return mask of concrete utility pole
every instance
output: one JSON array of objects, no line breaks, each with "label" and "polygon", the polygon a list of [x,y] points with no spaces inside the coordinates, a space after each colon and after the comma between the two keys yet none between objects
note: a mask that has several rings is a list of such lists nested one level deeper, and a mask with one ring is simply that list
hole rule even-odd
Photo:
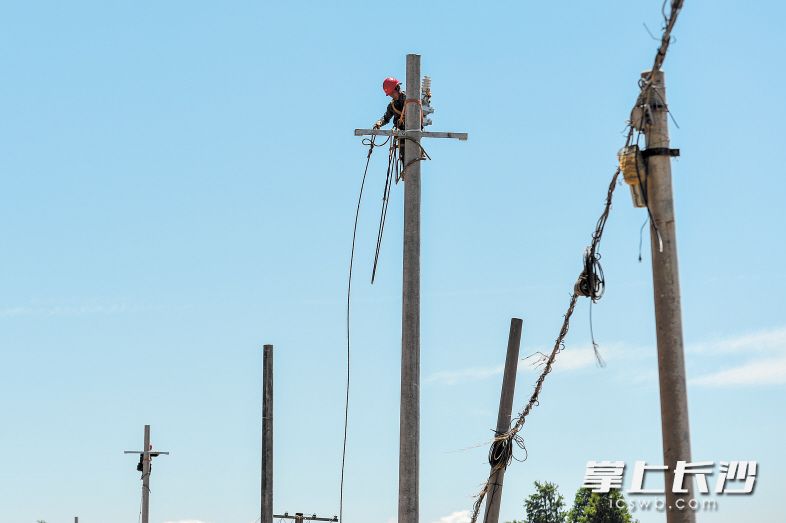
[{"label": "concrete utility pole", "polygon": [[[419,413],[420,359],[420,226],[421,204],[421,166],[419,161],[411,164],[406,175],[404,191],[402,334],[401,387],[398,523],[419,523],[419,444],[420,422]],[[420,55],[408,54],[406,62],[406,90],[407,100],[420,100]],[[421,114],[417,105],[410,103],[405,105],[405,130],[410,131],[419,131]],[[405,162],[420,156],[419,137],[405,141]]]},{"label": "concrete utility pole", "polygon": [[399,485],[398,523],[419,523],[419,427],[420,345],[420,225],[421,203],[421,172],[420,161],[413,161],[421,156],[420,138],[424,137],[468,139],[466,133],[438,132],[425,132],[421,130],[422,105],[421,98],[420,55],[408,54],[406,58],[406,76],[405,131],[355,129],[355,136],[372,135],[396,136],[405,140],[405,172],[402,312],[402,338]]},{"label": "concrete utility pole", "polygon": [[142,491],[142,504],[141,523],[149,523],[149,505],[151,462],[152,457],[160,455],[169,455],[169,452],[161,451],[153,451],[150,442],[150,425],[144,425],[144,442],[143,451],[124,451],[125,454],[136,454],[141,456],[142,462],[142,480],[143,484]]},{"label": "concrete utility pole", "polygon": [[[510,427],[517,369],[522,331],[522,320],[518,318],[511,318],[509,336],[503,378],[496,429],[496,436],[508,431]],[[494,471],[492,465],[492,476],[489,482],[492,490],[487,494],[485,511],[484,523],[498,523],[505,469],[504,467]]]},{"label": "concrete utility pole", "polygon": [[263,434],[262,443],[261,506],[261,523],[273,523],[273,517],[273,345],[264,345],[263,352],[263,396],[262,429]]},{"label": "concrete utility pole", "polygon": [[[691,499],[693,490],[689,483],[687,494],[673,494],[672,489],[674,477],[673,471],[677,461],[691,461],[688,409],[684,355],[674,207],[673,201],[666,96],[663,71],[654,71],[647,104],[651,115],[645,126],[647,165],[647,196],[654,223],[650,226],[659,377],[664,464],[668,466],[666,474],[666,502],[669,507],[675,507],[677,498]],[[667,523],[695,523],[695,513],[688,509],[683,510],[666,510]],[[662,252],[657,235],[659,231],[662,244]],[[645,72],[641,76],[647,79],[651,73]]]}]

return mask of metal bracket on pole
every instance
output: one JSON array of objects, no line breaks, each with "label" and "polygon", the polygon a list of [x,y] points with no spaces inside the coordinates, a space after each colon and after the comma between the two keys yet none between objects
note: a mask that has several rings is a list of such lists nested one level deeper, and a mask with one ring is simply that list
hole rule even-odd
[{"label": "metal bracket on pole", "polygon": [[666,147],[651,147],[641,151],[641,155],[645,158],[653,156],[659,156],[680,157],[680,149],[673,149]]}]

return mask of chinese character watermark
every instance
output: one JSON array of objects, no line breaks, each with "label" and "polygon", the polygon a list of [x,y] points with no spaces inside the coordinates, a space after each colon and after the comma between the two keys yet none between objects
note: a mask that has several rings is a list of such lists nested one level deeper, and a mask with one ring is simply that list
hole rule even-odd
[{"label": "chinese character watermark", "polygon": [[[752,494],[757,476],[757,461],[721,461],[719,474],[715,483],[714,494]],[[612,490],[621,490],[625,468],[625,461],[587,461],[583,487],[597,493],[608,493]],[[715,461],[688,462],[678,460],[673,470],[673,481],[670,492],[677,494],[689,493],[686,483],[693,476],[699,493],[706,495],[711,492],[707,478],[715,473]],[[666,489],[645,489],[645,476],[647,472],[659,472],[664,473],[670,469],[667,465],[649,465],[644,461],[635,461],[631,485],[627,492],[631,494],[664,494]],[[744,482],[743,486],[736,488],[727,488],[729,482]]]}]

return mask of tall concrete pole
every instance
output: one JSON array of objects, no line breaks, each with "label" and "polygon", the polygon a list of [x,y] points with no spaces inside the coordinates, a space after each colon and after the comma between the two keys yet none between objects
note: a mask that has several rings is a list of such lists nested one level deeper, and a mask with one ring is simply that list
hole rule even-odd
[{"label": "tall concrete pole", "polygon": [[[420,345],[420,240],[421,184],[420,161],[411,162],[420,156],[419,137],[405,140],[404,163],[409,165],[405,171],[403,268],[401,391],[398,523],[419,523],[419,425]],[[406,101],[420,101],[420,55],[408,54],[406,60]],[[405,130],[420,130],[421,124],[420,106],[416,103],[406,103],[405,108]]]},{"label": "tall concrete pole", "polygon": [[262,449],[261,507],[261,523],[273,523],[273,517],[273,345],[264,345],[263,352],[263,411],[262,430],[263,434]]},{"label": "tall concrete pole", "polygon": [[[503,378],[496,429],[497,435],[507,432],[510,428],[520,344],[522,332],[522,320],[518,318],[511,318],[509,336]],[[484,523],[498,523],[505,469],[504,467],[494,471],[492,467],[492,476],[489,482],[491,489],[487,496]]]},{"label": "tall concrete pole", "polygon": [[150,484],[151,459],[150,450],[150,425],[144,425],[144,432],[143,462],[142,479],[143,484],[142,489],[142,504],[141,523],[149,523],[149,506]]},{"label": "tall concrete pole", "polygon": [[[692,485],[688,485],[688,494],[673,494],[672,489],[674,477],[673,470],[678,460],[690,461],[691,457],[680,294],[674,208],[672,186],[666,99],[664,76],[663,71],[656,71],[653,76],[653,83],[648,102],[651,112],[651,121],[644,127],[648,151],[657,153],[648,157],[647,169],[647,194],[649,206],[662,242],[662,252],[655,227],[651,225],[651,246],[658,361],[664,464],[669,467],[666,473],[666,504],[675,508],[677,498],[692,498]],[[666,511],[667,523],[695,523],[695,513],[687,508],[683,511],[674,509]],[[644,72],[641,77],[648,77],[650,72]]]}]

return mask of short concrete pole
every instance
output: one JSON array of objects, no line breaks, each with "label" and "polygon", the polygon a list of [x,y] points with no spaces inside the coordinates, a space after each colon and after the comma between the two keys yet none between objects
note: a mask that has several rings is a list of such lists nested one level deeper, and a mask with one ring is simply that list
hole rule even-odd
[{"label": "short concrete pole", "polygon": [[151,459],[150,450],[150,425],[144,425],[144,432],[143,461],[142,481],[143,483],[142,490],[142,504],[141,523],[149,523],[149,506],[150,484]]},{"label": "short concrete pole", "polygon": [[261,523],[273,523],[273,517],[273,345],[264,345],[263,352],[263,397],[262,430],[263,434],[262,449],[261,508]]},{"label": "short concrete pole", "polygon": [[[421,155],[419,137],[405,140],[405,171],[403,266],[402,336],[400,431],[398,523],[419,523],[419,441],[420,327],[420,235],[421,189],[420,161],[412,161]],[[406,60],[406,100],[420,101],[421,78],[420,73],[420,55],[408,54]],[[419,104],[408,102],[405,106],[405,130],[420,130],[421,115]]]},{"label": "short concrete pole", "polygon": [[[668,466],[666,474],[666,505],[676,507],[675,501],[679,498],[692,499],[693,487],[689,484],[687,494],[673,494],[672,489],[674,477],[673,470],[678,460],[691,461],[688,407],[684,355],[675,220],[671,173],[671,161],[668,153],[648,156],[647,173],[647,195],[650,209],[662,242],[662,250],[653,224],[651,230],[652,265],[657,344],[664,464]],[[651,110],[652,120],[645,128],[647,149],[669,148],[668,120],[664,76],[663,71],[656,71],[653,76],[653,83],[648,102]],[[686,506],[685,510],[666,510],[667,523],[695,523],[695,513]],[[647,78],[650,72],[644,72],[641,77]]]},{"label": "short concrete pole", "polygon": [[[506,357],[500,399],[496,431],[497,435],[507,432],[510,428],[513,403],[522,329],[522,320],[518,318],[511,318]],[[484,519],[484,523],[498,523],[505,469],[503,468],[494,472],[489,482],[491,489],[487,495]]]}]

